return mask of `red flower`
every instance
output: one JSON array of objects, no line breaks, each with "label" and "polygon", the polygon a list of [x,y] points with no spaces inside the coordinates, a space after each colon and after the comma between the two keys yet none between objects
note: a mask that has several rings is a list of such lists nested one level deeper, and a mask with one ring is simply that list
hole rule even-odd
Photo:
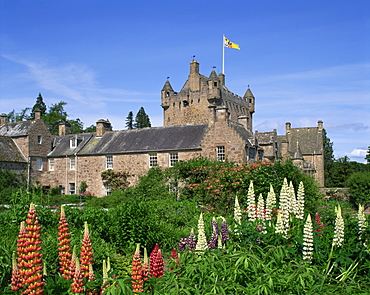
[{"label": "red flower", "polygon": [[70,245],[70,237],[68,225],[65,214],[64,210],[64,206],[61,207],[60,219],[58,228],[59,232],[58,231],[59,260],[60,270],[62,277],[63,277],[67,280],[72,279],[70,278],[74,275],[70,271],[71,257],[72,257]]},{"label": "red flower", "polygon": [[315,220],[316,225],[317,223],[316,230],[317,234],[321,236],[322,234],[322,230],[324,229],[324,225],[321,221],[318,213],[316,213]]},{"label": "red flower", "polygon": [[89,276],[89,265],[93,265],[93,255],[88,226],[87,222],[85,222],[84,227],[84,237],[83,237],[81,250],[80,257],[81,264],[80,269],[81,267],[81,273],[84,278],[88,278]]}]

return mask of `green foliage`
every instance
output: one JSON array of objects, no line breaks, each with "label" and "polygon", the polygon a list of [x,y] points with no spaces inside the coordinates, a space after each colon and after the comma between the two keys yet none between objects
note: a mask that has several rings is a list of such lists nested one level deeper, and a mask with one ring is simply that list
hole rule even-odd
[{"label": "green foliage", "polygon": [[41,116],[45,114],[47,110],[47,107],[43,100],[41,93],[40,92],[37,98],[36,97],[36,102],[34,106],[32,108],[31,115],[31,119],[33,119],[35,118],[35,114],[34,114],[37,108],[40,112],[41,110]]},{"label": "green foliage", "polygon": [[[270,189],[270,184],[272,185],[276,193],[279,193],[284,179],[285,178],[292,182],[295,188],[297,189],[301,180],[304,184],[306,200],[306,210],[315,212],[317,206],[317,202],[319,198],[318,189],[313,177],[303,172],[290,161],[273,163],[260,163],[237,165],[227,161],[223,162],[198,159],[193,162],[187,163],[179,163],[174,167],[176,177],[179,182],[183,182],[184,186],[181,192],[181,198],[189,199],[197,202],[201,205],[208,211],[214,211],[222,214],[233,205],[235,195],[238,195],[240,201],[246,203],[248,189],[251,181],[255,184],[255,193],[257,197],[261,193],[265,198]],[[206,165],[203,165],[204,160]]]},{"label": "green foliage", "polygon": [[126,188],[129,184],[128,178],[129,174],[128,172],[119,171],[111,170],[113,169],[109,169],[102,172],[101,175],[103,182],[104,185],[108,185],[110,186],[112,190],[120,189],[122,190]]},{"label": "green foliage", "polygon": [[327,187],[346,187],[348,178],[354,173],[364,171],[370,172],[370,167],[369,165],[352,161],[346,156],[345,157],[337,159],[328,166],[328,174],[326,178],[325,183]]},{"label": "green foliage", "polygon": [[85,193],[88,187],[87,183],[84,181],[83,180],[80,184],[79,189],[79,193],[81,194]]},{"label": "green foliage", "polygon": [[27,113],[29,112],[30,108],[24,108],[26,109],[22,109],[20,113],[16,113],[14,109],[10,112],[7,115],[7,122],[11,123],[14,122],[22,121],[30,119],[30,117]]},{"label": "green foliage", "polygon": [[0,204],[6,204],[10,202],[13,191],[15,191],[19,189],[26,189],[27,187],[27,177],[25,172],[15,172],[10,170],[4,169],[0,169]]},{"label": "green foliage", "polygon": [[131,110],[126,118],[126,125],[127,129],[133,129],[134,125],[133,127],[134,122],[133,113]]},{"label": "green foliage", "polygon": [[143,107],[141,107],[138,112],[135,118],[134,128],[140,128],[151,127],[151,124],[149,116],[146,113]]},{"label": "green foliage", "polygon": [[83,132],[85,133],[96,132],[96,125],[93,124],[91,125],[84,130]]},{"label": "green foliage", "polygon": [[370,207],[370,172],[356,172],[351,175],[347,180],[347,184],[350,189],[350,193],[351,199],[356,205],[362,204],[366,207]]},{"label": "green foliage", "polygon": [[368,150],[366,154],[365,159],[368,165],[369,163],[370,165],[370,146],[368,146]]}]

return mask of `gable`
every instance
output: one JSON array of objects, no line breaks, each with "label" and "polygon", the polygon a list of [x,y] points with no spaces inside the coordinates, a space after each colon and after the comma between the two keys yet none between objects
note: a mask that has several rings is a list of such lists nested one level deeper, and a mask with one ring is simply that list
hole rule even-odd
[{"label": "gable", "polygon": [[36,121],[19,121],[21,122],[7,123],[0,126],[0,136],[6,136],[13,137],[24,136],[28,135],[28,133],[31,127],[35,122]]},{"label": "gable", "polygon": [[20,162],[25,163],[27,162],[25,158],[19,149],[10,137],[0,136],[0,162]]}]

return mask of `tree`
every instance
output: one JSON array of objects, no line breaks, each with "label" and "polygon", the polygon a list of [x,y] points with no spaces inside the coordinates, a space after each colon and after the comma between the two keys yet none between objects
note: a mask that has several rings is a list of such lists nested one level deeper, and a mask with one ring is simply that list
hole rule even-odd
[{"label": "tree", "polygon": [[86,129],[82,132],[87,133],[92,132],[96,132],[96,125],[93,124],[88,127],[86,127]]},{"label": "tree", "polygon": [[71,132],[72,134],[76,134],[81,133],[84,131],[83,126],[83,122],[78,118],[74,120],[68,120],[66,121],[70,124]]},{"label": "tree", "polygon": [[30,119],[30,116],[26,113],[29,112],[30,108],[26,107],[28,108],[22,109],[20,113],[15,113],[15,111],[14,109],[10,112],[7,114],[7,122],[13,123],[11,122],[17,122]]},{"label": "tree", "polygon": [[141,107],[138,112],[135,118],[135,120],[134,127],[137,128],[151,127],[150,119],[148,115],[146,113],[143,107]]},{"label": "tree", "polygon": [[41,112],[41,116],[45,114],[47,110],[47,107],[43,100],[41,93],[39,93],[38,97],[37,97],[35,105],[32,108],[31,115],[31,119],[34,119],[35,117],[35,115],[34,114],[36,109],[39,109]]},{"label": "tree", "polygon": [[59,123],[62,122],[67,122],[67,119],[68,115],[64,109],[64,106],[68,104],[67,103],[63,101],[58,102],[60,103],[52,104],[50,108],[49,106],[49,111],[43,116],[42,117],[51,134],[56,135],[59,133]]},{"label": "tree", "polygon": [[134,122],[133,113],[131,110],[126,118],[126,125],[127,129],[133,129],[134,125],[133,127]]},{"label": "tree", "polygon": [[368,146],[368,150],[366,155],[365,158],[367,162],[367,164],[370,164],[370,146]]},{"label": "tree", "polygon": [[333,144],[330,140],[330,139],[327,135],[327,133],[325,129],[323,129],[323,139],[324,159],[324,171],[325,181],[325,185],[327,185],[328,179],[329,178],[331,173],[330,170],[332,169],[334,160],[333,149]]}]

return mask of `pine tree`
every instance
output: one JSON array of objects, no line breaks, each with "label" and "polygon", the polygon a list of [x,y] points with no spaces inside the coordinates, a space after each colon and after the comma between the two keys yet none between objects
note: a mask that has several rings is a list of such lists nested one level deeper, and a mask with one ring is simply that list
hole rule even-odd
[{"label": "pine tree", "polygon": [[370,146],[368,146],[368,150],[366,156],[365,157],[366,162],[367,160],[367,164],[370,164]]},{"label": "pine tree", "polygon": [[126,125],[127,129],[132,129],[135,127],[133,126],[134,124],[133,112],[131,110],[126,118]]},{"label": "pine tree", "polygon": [[323,129],[323,139],[324,159],[324,169],[325,181],[325,185],[327,185],[327,181],[328,183],[330,176],[330,171],[332,168],[334,160],[333,147],[333,142],[331,142],[329,136],[328,138],[327,133],[325,129]]},{"label": "pine tree", "polygon": [[47,108],[46,104],[44,103],[43,98],[40,92],[37,98],[34,106],[33,106],[31,114],[31,118],[34,119],[35,116],[34,115],[36,109],[39,109],[41,112],[41,116],[44,115],[45,115]]},{"label": "pine tree", "polygon": [[141,107],[138,112],[135,118],[134,128],[138,128],[151,127],[150,119],[148,115],[146,113],[143,107]]}]

